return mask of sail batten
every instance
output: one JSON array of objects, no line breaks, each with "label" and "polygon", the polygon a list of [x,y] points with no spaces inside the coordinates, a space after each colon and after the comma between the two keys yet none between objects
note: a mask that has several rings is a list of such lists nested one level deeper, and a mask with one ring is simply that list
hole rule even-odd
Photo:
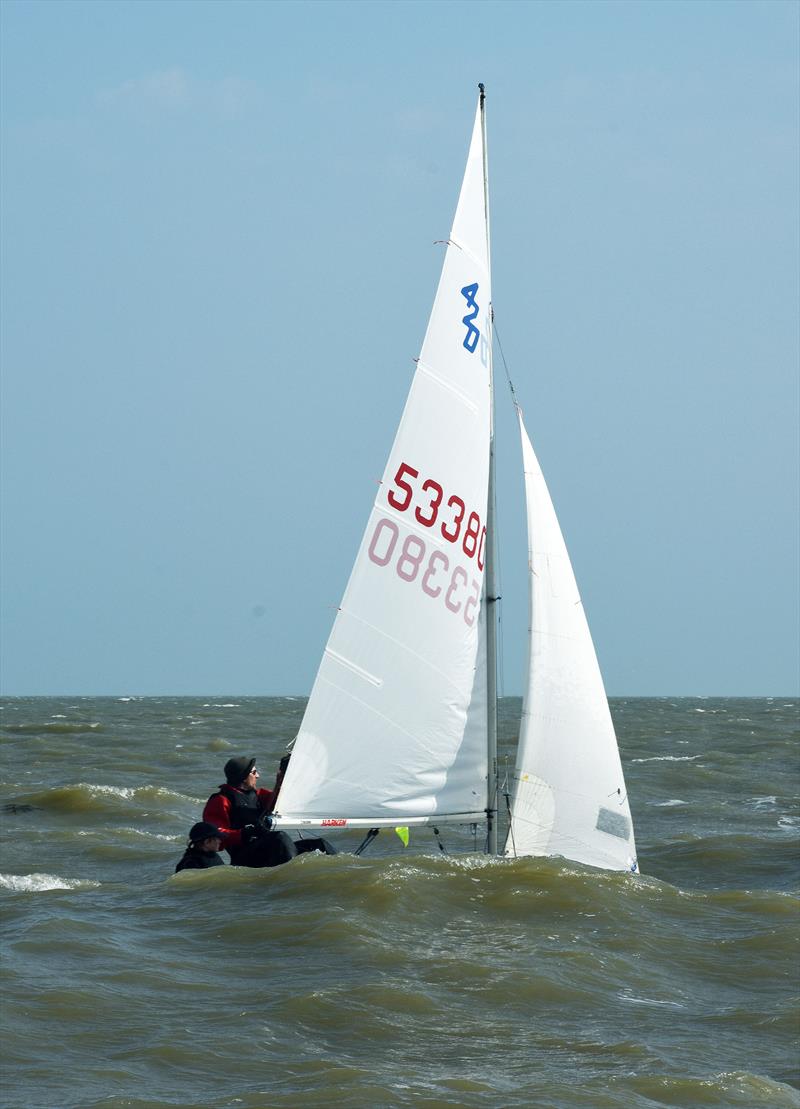
[{"label": "sail batten", "polygon": [[477,416],[480,414],[479,406],[463,392],[459,390],[453,382],[446,380],[437,374],[435,369],[419,360],[418,363],[418,372],[422,373],[430,380],[434,382],[454,397],[458,399],[470,412]]}]

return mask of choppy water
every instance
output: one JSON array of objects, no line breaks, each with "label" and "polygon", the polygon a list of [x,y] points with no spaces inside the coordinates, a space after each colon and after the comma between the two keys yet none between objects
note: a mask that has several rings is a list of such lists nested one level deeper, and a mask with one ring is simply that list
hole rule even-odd
[{"label": "choppy water", "polygon": [[[294,699],[72,699],[10,699],[3,703],[2,787],[3,1029],[4,1104],[13,1109],[222,1109],[226,1107],[505,1107],[800,1106],[798,930],[798,704],[797,700],[618,700],[612,704],[623,754],[643,877],[603,873],[553,860],[500,860],[472,855],[441,855],[430,832],[414,833],[408,850],[386,831],[366,856],[305,856],[269,872],[229,868],[172,875],[186,835],[231,753],[257,754],[265,781],[299,722],[304,702]],[[520,704],[511,698],[501,705],[502,746],[514,743]],[[446,846],[469,847],[470,837],[445,831]]]}]

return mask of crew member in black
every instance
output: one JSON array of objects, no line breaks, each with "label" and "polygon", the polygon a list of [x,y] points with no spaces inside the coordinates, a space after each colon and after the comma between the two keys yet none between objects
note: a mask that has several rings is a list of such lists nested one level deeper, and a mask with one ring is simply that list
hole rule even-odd
[{"label": "crew member in black", "polygon": [[258,774],[254,758],[241,757],[229,759],[224,768],[226,781],[207,802],[203,814],[204,820],[215,823],[224,836],[224,849],[229,852],[232,865],[262,868],[279,865],[304,852],[318,850],[328,854],[337,854],[335,848],[326,840],[320,837],[293,841],[287,833],[273,830],[271,817],[290,756],[286,755],[281,761],[274,790],[257,789]]},{"label": "crew member in black", "polygon": [[185,869],[202,869],[224,865],[224,861],[219,853],[222,842],[222,834],[216,825],[203,821],[193,825],[190,831],[187,849],[175,868],[176,873]]}]

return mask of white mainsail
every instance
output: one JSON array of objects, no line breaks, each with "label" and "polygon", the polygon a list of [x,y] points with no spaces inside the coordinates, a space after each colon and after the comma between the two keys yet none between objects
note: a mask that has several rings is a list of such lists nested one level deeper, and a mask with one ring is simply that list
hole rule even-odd
[{"label": "white mainsail", "polygon": [[519,411],[527,505],[530,596],[530,652],[511,809],[512,815],[505,851],[506,856],[556,855],[605,869],[636,870],[636,855],[632,822],[615,733],[596,655],[568,554],[545,481]]},{"label": "white mainsail", "polygon": [[407,824],[485,817],[487,786],[486,681],[477,672],[485,614],[481,601],[485,566],[491,410],[490,309],[491,301],[483,139],[479,103],[462,187],[433,308],[411,389],[370,518],[314,684],[279,798],[278,826]]}]

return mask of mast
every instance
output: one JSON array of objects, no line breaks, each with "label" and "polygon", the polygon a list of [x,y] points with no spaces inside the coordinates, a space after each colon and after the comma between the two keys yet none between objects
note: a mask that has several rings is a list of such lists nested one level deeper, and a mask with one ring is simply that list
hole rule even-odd
[{"label": "mast", "polygon": [[[494,403],[494,389],[492,359],[492,335],[493,313],[490,303],[487,316],[488,342],[488,362],[490,386],[490,445],[485,579],[486,623],[487,707],[487,843],[488,854],[498,854],[497,801],[497,626],[495,608],[498,598],[496,594],[495,556]],[[485,110],[485,87],[479,83],[481,128],[483,151],[483,175],[487,260],[491,265],[488,183],[487,142]]]}]

